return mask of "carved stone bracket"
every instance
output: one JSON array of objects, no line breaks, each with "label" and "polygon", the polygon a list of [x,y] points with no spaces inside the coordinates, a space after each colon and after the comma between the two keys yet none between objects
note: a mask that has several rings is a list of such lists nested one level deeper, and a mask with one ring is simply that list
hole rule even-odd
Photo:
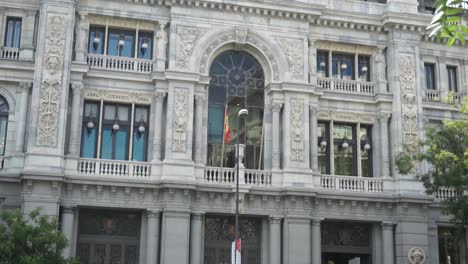
[{"label": "carved stone bracket", "polygon": [[167,93],[166,91],[156,91],[155,93],[155,97],[156,101],[161,101],[159,102],[163,101]]},{"label": "carved stone bracket", "polygon": [[236,33],[236,40],[235,42],[237,47],[239,47],[246,44],[246,40],[248,32],[248,30],[249,29],[245,28],[236,27],[235,31]]}]

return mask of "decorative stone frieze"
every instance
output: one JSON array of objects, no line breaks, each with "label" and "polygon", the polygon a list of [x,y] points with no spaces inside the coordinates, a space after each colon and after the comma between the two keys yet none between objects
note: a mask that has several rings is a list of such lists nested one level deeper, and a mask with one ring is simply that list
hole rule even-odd
[{"label": "decorative stone frieze", "polygon": [[[127,18],[119,18],[118,14],[113,17],[104,16],[100,15],[93,15],[89,14],[89,23],[95,25],[106,25],[112,27],[132,29],[138,28],[139,30],[152,31],[154,30],[154,23],[146,21]],[[125,17],[124,15],[119,17]]]},{"label": "decorative stone frieze", "polygon": [[290,157],[291,161],[304,161],[304,100],[299,98],[291,98],[290,129],[291,150]]},{"label": "decorative stone frieze", "polygon": [[414,55],[408,54],[400,54],[400,87],[402,123],[403,139],[403,144],[409,147],[409,151],[415,152],[417,144],[417,105],[416,64]]},{"label": "decorative stone frieze", "polygon": [[66,17],[61,15],[49,14],[47,18],[47,25],[45,47],[44,54],[42,78],[39,102],[38,125],[36,144],[42,146],[55,147],[57,143],[58,123],[60,108],[61,92],[62,76],[64,60],[64,53]]},{"label": "decorative stone frieze", "polygon": [[304,42],[299,39],[277,39],[284,52],[288,60],[290,73],[291,75],[291,79],[299,80],[303,79],[304,75]]},{"label": "decorative stone frieze", "polygon": [[325,111],[320,111],[318,114],[318,119],[321,120],[327,120],[327,121],[331,120],[341,122],[360,123],[369,124],[373,124],[375,121],[375,115],[370,114],[358,113],[333,112]]},{"label": "decorative stone frieze", "polygon": [[98,90],[86,90],[84,93],[84,99],[101,100],[111,102],[132,103],[148,105],[151,104],[152,98],[151,94],[129,93],[125,93],[112,91]]},{"label": "decorative stone frieze", "polygon": [[355,53],[362,54],[371,55],[374,53],[375,49],[374,47],[368,46],[359,45],[347,44],[343,44],[334,42],[322,41],[319,41],[315,42],[315,47],[320,50],[331,50],[337,52]]},{"label": "decorative stone frieze", "polygon": [[180,69],[190,69],[190,59],[192,54],[193,48],[194,48],[202,33],[201,29],[193,27],[182,26],[178,25],[177,28],[176,52],[176,67]]},{"label": "decorative stone frieze", "polygon": [[172,151],[185,153],[187,149],[187,136],[188,122],[187,117],[189,116],[188,101],[188,89],[176,88],[174,92],[174,96],[173,123],[172,132],[173,136],[172,143]]}]

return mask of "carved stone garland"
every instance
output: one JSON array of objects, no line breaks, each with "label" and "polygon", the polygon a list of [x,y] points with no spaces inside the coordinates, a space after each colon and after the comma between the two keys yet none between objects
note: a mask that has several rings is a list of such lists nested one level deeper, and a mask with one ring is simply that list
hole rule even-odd
[{"label": "carved stone garland", "polygon": [[291,98],[291,109],[290,126],[291,158],[290,156],[291,161],[304,161],[304,103],[303,99],[295,98]]},{"label": "carved stone garland", "polygon": [[303,51],[304,47],[303,42],[299,39],[279,39],[280,46],[281,46],[287,57],[291,74],[291,78],[298,80],[303,79],[304,75],[304,56]]},{"label": "carved stone garland", "polygon": [[174,152],[180,152],[185,153],[187,148],[187,130],[188,114],[189,116],[188,109],[188,90],[184,89],[177,88],[174,92],[175,95],[174,98],[173,127],[173,131],[172,150]]},{"label": "carved stone garland", "polygon": [[405,54],[400,54],[400,78],[401,92],[402,118],[403,140],[403,144],[408,147],[410,151],[414,152],[417,145],[417,115],[416,72],[416,68],[415,59],[413,55]]},{"label": "carved stone garland", "polygon": [[176,56],[176,67],[182,69],[190,69],[190,60],[193,49],[201,34],[201,30],[193,27],[177,26],[177,33]]},{"label": "carved stone garland", "polygon": [[38,145],[54,147],[57,143],[57,134],[58,118],[60,110],[61,87],[62,81],[62,71],[64,60],[65,28],[66,22],[66,17],[59,15],[49,15],[47,21],[47,27],[44,54],[42,78],[39,102],[38,125],[38,129],[36,143]]}]

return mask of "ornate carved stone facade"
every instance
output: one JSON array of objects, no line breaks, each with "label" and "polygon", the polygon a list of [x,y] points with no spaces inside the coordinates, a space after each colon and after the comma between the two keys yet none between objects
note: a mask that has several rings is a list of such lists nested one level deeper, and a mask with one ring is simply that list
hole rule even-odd
[{"label": "ornate carved stone facade", "polygon": [[304,78],[304,42],[299,39],[277,39],[287,57],[289,65],[289,69],[291,74],[291,78],[296,80],[300,80]]},{"label": "ornate carved stone facade", "polygon": [[36,145],[49,146],[54,147],[57,143],[57,135],[58,117],[60,110],[61,89],[64,58],[65,28],[66,20],[65,16],[49,14],[47,20],[47,30],[44,54],[42,78],[39,105],[39,112],[37,138]]},{"label": "ornate carved stone facade", "polygon": [[290,152],[291,158],[290,156],[291,161],[304,161],[304,100],[299,98],[291,98],[290,122],[291,154]]},{"label": "ornate carved stone facade", "polygon": [[417,97],[416,88],[417,90],[416,81],[416,65],[414,55],[406,54],[400,54],[400,77],[402,118],[403,144],[409,148],[410,150],[414,150],[417,144],[417,135],[418,131],[417,122]]},{"label": "ornate carved stone facade", "polygon": [[176,55],[176,67],[180,69],[190,69],[190,60],[192,53],[193,49],[195,46],[202,32],[201,29],[196,28],[192,27],[181,26],[177,26]]},{"label": "ornate carved stone facade", "polygon": [[187,149],[187,144],[188,114],[189,116],[188,107],[188,90],[180,88],[176,88],[174,92],[174,101],[173,124],[173,131],[172,152],[180,152],[184,153]]}]

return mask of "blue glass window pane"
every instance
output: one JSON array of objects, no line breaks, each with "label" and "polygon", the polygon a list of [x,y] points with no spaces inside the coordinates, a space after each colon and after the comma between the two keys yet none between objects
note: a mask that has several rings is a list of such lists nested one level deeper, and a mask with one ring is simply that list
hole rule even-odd
[{"label": "blue glass window pane", "polygon": [[14,47],[19,48],[20,46],[21,27],[21,21],[16,21],[15,26],[14,44]]},{"label": "blue glass window pane", "polygon": [[354,79],[354,55],[337,54],[333,54],[332,57],[332,72],[333,78],[341,78],[351,80],[349,79]]},{"label": "blue glass window pane", "polygon": [[[138,47],[138,58],[145,59],[151,59],[152,57],[152,43],[153,35],[149,33],[139,32]],[[146,47],[145,49],[143,45],[145,43],[146,43]]]},{"label": "blue glass window pane", "polygon": [[360,80],[363,81],[370,81],[370,68],[369,57],[366,57],[360,56],[358,60],[358,75]]},{"label": "blue glass window pane", "polygon": [[1,118],[0,116],[0,155],[4,155],[5,151],[6,136],[7,130],[7,125],[8,119],[6,116],[2,116]]},{"label": "blue glass window pane", "polygon": [[95,126],[92,130],[87,128],[87,124],[85,121],[83,124],[82,135],[82,139],[81,148],[82,146],[81,152],[81,156],[85,158],[96,158],[95,153],[96,155],[96,145],[97,147],[96,140],[97,129]]},{"label": "blue glass window pane", "polygon": [[114,56],[118,56],[118,43],[120,38],[119,34],[115,33],[109,33],[108,40],[108,49],[107,54],[110,55]]},{"label": "blue glass window pane", "polygon": [[120,130],[116,132],[115,137],[116,135],[115,155],[115,159],[118,160],[126,160],[127,158],[126,152],[127,148],[127,143],[128,138],[127,136],[128,134],[127,129],[123,129],[121,128]]},{"label": "blue glass window pane", "polygon": [[[88,51],[89,53],[98,54],[103,54],[104,52],[104,41],[105,43],[104,36],[104,29],[102,28],[95,28],[91,27],[90,31],[90,35],[88,45]],[[94,42],[94,41],[96,37],[100,40],[98,42]]]},{"label": "blue glass window pane", "polygon": [[6,47],[10,47],[19,48],[20,46],[21,26],[21,18],[8,18],[7,21],[6,29],[5,44]]},{"label": "blue glass window pane", "polygon": [[[145,148],[144,146],[146,145],[146,139],[145,134],[141,134],[137,132],[134,132],[133,143],[133,160],[136,161],[146,161]],[[138,127],[135,127],[134,131],[137,131]]]},{"label": "blue glass window pane", "polygon": [[[134,57],[134,32],[124,31],[111,30],[110,32],[109,30],[108,47],[108,54],[113,56]],[[119,46],[119,42],[121,38],[125,41],[123,46]]]},{"label": "blue glass window pane", "polygon": [[101,149],[102,147],[101,154],[101,158],[104,159],[112,159],[112,146],[113,146],[112,142],[113,132],[111,127],[104,127],[102,132],[102,136]]},{"label": "blue glass window pane", "polygon": [[208,141],[211,142],[222,142],[223,135],[224,121],[224,106],[220,105],[210,105],[209,107],[209,111],[208,116],[209,114]]},{"label": "blue glass window pane", "polygon": [[14,26],[14,21],[9,20],[7,23],[7,34],[5,44],[6,47],[12,47],[13,42]]}]

